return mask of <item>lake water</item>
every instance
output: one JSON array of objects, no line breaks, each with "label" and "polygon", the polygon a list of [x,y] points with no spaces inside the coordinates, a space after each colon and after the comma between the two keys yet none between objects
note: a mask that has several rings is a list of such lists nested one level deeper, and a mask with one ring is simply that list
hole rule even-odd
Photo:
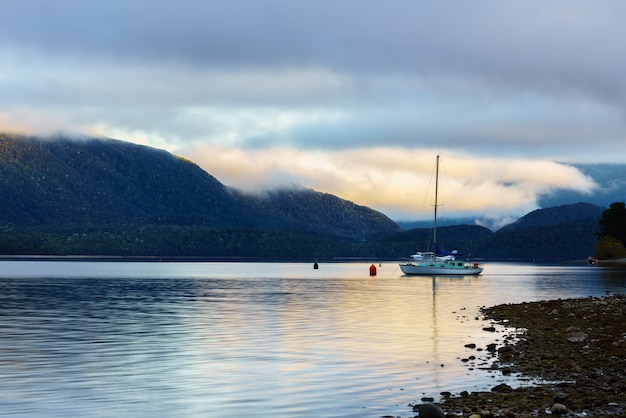
[{"label": "lake water", "polygon": [[[0,415],[15,417],[199,417],[346,417],[415,416],[408,405],[428,396],[439,399],[441,391],[488,390],[502,381],[515,386],[515,379],[485,369],[490,361],[488,353],[463,347],[470,342],[481,348],[505,335],[481,330],[489,324],[479,316],[480,306],[625,292],[625,271],[579,265],[546,265],[490,263],[479,277],[449,278],[404,277],[395,263],[377,264],[378,276],[369,277],[369,263],[320,264],[318,271],[305,263],[138,263],[55,261],[0,261]],[[473,354],[477,360],[462,361]]]}]

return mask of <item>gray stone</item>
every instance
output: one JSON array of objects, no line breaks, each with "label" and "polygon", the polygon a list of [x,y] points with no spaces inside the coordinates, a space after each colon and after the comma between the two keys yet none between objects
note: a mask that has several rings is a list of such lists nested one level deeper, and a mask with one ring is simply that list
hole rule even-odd
[{"label": "gray stone", "polygon": [[429,403],[425,403],[418,406],[419,416],[421,418],[445,418],[445,413],[441,408],[436,405]]},{"label": "gray stone", "polygon": [[556,403],[552,405],[550,409],[551,413],[555,415],[563,415],[567,413],[567,409],[565,405],[558,403]]},{"label": "gray stone", "polygon": [[491,389],[492,392],[505,393],[513,392],[513,388],[510,386],[504,383],[503,383],[496,386]]},{"label": "gray stone", "polygon": [[567,335],[567,341],[572,342],[581,342],[585,341],[588,335],[586,333],[582,332],[569,332]]}]

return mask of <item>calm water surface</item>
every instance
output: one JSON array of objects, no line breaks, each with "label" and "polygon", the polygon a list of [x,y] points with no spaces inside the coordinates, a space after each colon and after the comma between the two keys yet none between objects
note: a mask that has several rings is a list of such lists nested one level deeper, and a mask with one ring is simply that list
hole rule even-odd
[{"label": "calm water surface", "polygon": [[[488,323],[479,318],[479,307],[504,303],[622,293],[626,286],[625,271],[576,265],[488,264],[482,276],[459,278],[404,277],[395,263],[382,263],[376,277],[369,277],[369,263],[321,264],[317,271],[309,264],[219,263],[119,263],[115,262],[1,261],[0,270],[0,415],[19,417],[114,417],[236,417],[347,417],[414,416],[408,404],[419,402],[422,396],[440,397],[440,391],[487,390],[502,381],[515,386],[517,381],[482,369],[489,363],[488,354],[463,347],[470,342],[482,347],[504,335],[481,331]],[[460,361],[472,355],[479,357],[473,362]]]}]

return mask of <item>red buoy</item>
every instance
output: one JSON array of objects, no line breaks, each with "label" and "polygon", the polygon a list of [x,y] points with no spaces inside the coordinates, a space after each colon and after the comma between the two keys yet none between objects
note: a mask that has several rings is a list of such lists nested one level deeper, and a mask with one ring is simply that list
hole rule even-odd
[{"label": "red buoy", "polygon": [[376,276],[377,272],[376,266],[373,264],[371,264],[369,268],[369,272],[370,276]]}]

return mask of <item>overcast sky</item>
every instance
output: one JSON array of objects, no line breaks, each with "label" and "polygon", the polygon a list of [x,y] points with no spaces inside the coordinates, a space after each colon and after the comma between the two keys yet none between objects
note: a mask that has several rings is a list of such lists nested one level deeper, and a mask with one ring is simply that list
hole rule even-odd
[{"label": "overcast sky", "polygon": [[433,166],[436,154],[441,152],[445,178],[442,212],[447,216],[476,215],[496,218],[520,216],[536,208],[535,196],[560,186],[589,192],[594,186],[591,180],[561,162],[626,162],[626,24],[626,1],[549,1],[281,0],[89,0],[0,0],[0,127],[2,131],[41,134],[61,132],[105,136],[157,147],[191,159],[226,185],[252,191],[295,184],[332,194],[381,211],[396,220],[430,217]]}]

